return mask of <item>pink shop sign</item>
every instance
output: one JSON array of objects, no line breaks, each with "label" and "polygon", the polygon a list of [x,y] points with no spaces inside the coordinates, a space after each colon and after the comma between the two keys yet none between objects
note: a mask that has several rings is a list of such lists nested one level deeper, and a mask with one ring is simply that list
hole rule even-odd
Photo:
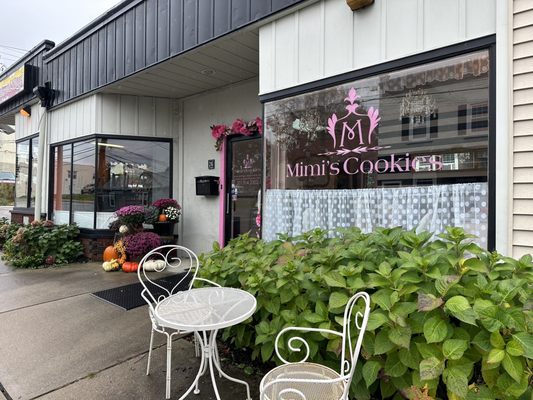
[{"label": "pink shop sign", "polygon": [[[287,177],[305,177],[346,174],[350,175],[361,174],[409,172],[417,171],[419,164],[428,164],[431,170],[435,171],[443,169],[443,164],[439,155],[428,155],[411,157],[409,153],[397,154],[390,154],[377,159],[377,152],[392,147],[377,145],[376,129],[381,118],[377,108],[371,107],[366,111],[357,103],[360,98],[355,89],[351,87],[345,100],[346,114],[339,118],[335,112],[328,119],[327,132],[331,138],[332,147],[315,155],[322,161],[311,163],[303,161],[287,164]],[[362,155],[366,155],[376,153],[374,159],[362,159]],[[334,156],[342,160],[332,161],[328,158]]]}]

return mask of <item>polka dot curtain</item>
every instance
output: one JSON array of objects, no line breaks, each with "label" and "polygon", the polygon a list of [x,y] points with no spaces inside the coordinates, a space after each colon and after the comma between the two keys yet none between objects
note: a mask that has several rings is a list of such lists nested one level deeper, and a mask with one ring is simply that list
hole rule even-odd
[{"label": "polka dot curtain", "polygon": [[285,233],[294,236],[317,227],[332,230],[339,227],[359,227],[365,232],[370,232],[377,227],[389,227],[400,226],[409,230],[415,228],[419,231],[443,232],[447,226],[463,227],[467,232],[477,236],[476,242],[486,248],[487,244],[488,198],[487,183],[468,183],[462,184],[409,187],[344,190],[267,190],[266,195],[264,213],[263,238],[268,241],[276,239],[278,233]]}]

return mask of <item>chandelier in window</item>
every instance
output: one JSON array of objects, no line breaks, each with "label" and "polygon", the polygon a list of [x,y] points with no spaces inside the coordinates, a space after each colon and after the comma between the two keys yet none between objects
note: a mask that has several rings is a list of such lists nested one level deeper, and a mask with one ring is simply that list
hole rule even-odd
[{"label": "chandelier in window", "polygon": [[409,118],[413,124],[421,125],[425,124],[426,120],[428,119],[437,112],[437,104],[435,99],[423,89],[410,90],[402,99],[400,107],[400,118]]}]

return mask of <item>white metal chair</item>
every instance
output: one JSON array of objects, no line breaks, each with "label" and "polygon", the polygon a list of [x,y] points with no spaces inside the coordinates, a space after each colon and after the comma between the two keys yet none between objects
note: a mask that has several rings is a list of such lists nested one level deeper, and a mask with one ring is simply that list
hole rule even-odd
[{"label": "white metal chair", "polygon": [[[185,247],[177,245],[163,245],[146,254],[141,261],[137,270],[138,278],[143,286],[141,295],[148,304],[149,308],[149,314],[152,324],[146,374],[149,375],[153,344],[154,330],[167,336],[166,390],[166,399],[170,398],[171,368],[171,361],[172,339],[177,334],[184,335],[192,332],[187,331],[178,331],[167,325],[155,316],[155,308],[159,302],[183,289],[181,285],[190,280],[185,289],[190,291],[195,281],[203,281],[215,286],[221,286],[211,281],[197,277],[199,263],[197,255],[191,250]],[[175,284],[171,279],[180,273],[185,273]],[[167,278],[171,283],[164,286],[159,278]],[[195,347],[197,357],[199,352],[195,333]],[[199,393],[198,387],[196,387],[195,394]]]},{"label": "white metal chair", "polygon": [[[275,350],[278,357],[284,364],[275,368],[266,374],[260,385],[260,400],[348,400],[349,390],[354,373],[370,311],[370,296],[363,291],[353,296],[348,302],[345,309],[343,329],[342,333],[333,330],[304,327],[289,327],[284,329],[277,335],[275,343]],[[299,336],[290,337],[287,342],[288,351],[299,352],[303,346],[306,351],[305,357],[299,362],[291,363],[281,356],[279,349],[280,338],[288,331],[316,332],[339,336],[342,340],[340,372],[319,364],[306,362],[309,356],[310,348],[305,339]],[[362,306],[362,311],[355,309],[359,299]],[[356,328],[357,332],[353,332],[351,328]],[[300,343],[301,347],[296,347],[296,343]],[[354,335],[357,339],[353,341]]]}]

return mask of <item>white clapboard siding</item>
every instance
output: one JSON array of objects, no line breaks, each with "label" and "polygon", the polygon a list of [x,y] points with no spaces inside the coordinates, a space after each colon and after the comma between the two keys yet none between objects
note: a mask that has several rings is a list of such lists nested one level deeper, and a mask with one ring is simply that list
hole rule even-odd
[{"label": "white clapboard siding", "polygon": [[513,219],[512,223],[513,233],[512,238],[513,256],[517,257],[533,253],[533,0],[514,0],[513,5],[513,91],[513,142],[512,146],[513,152]]},{"label": "white clapboard siding", "polygon": [[[379,0],[372,5],[353,13],[344,0],[321,0],[265,25],[260,28],[260,93],[264,94],[410,55],[496,33],[496,0]],[[524,54],[530,54],[530,50],[526,43],[521,43]]]},{"label": "white clapboard siding", "polygon": [[96,122],[95,117],[95,107],[97,95],[92,95],[53,110],[49,112],[50,128],[49,136],[51,145],[52,144],[95,133]]}]

